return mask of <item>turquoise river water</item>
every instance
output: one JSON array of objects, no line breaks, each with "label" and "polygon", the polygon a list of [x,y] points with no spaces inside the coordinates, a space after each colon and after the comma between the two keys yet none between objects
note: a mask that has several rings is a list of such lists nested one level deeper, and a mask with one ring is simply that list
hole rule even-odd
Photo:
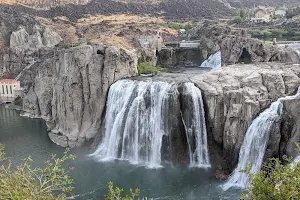
[{"label": "turquoise river water", "polygon": [[[104,196],[107,192],[107,183],[112,180],[116,185],[125,189],[132,188],[140,188],[142,196],[146,196],[149,199],[172,200],[206,200],[231,199],[229,200],[239,199],[239,191],[231,190],[224,192],[219,186],[223,183],[215,179],[212,170],[208,170],[196,168],[178,167],[170,167],[155,169],[149,169],[143,166],[138,166],[132,165],[123,161],[119,161],[104,163],[94,161],[89,155],[94,150],[87,148],[72,149],[72,153],[76,155],[78,159],[66,164],[76,169],[70,174],[74,180],[75,184],[74,199],[83,200],[95,200],[104,199]],[[20,117],[18,111],[5,109],[5,107],[0,105],[0,142],[6,145],[6,155],[11,159],[14,166],[18,165],[22,160],[30,155],[34,161],[33,166],[43,166],[45,161],[54,153],[60,156],[65,149],[56,145],[49,140],[47,133],[46,126],[43,120]]]}]

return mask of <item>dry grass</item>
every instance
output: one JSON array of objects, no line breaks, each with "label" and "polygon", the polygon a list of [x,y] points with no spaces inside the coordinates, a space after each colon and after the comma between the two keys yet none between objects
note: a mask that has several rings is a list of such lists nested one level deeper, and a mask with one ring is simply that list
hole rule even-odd
[{"label": "dry grass", "polygon": [[106,21],[112,24],[117,24],[132,23],[141,24],[154,23],[158,24],[161,23],[165,23],[163,19],[158,17],[151,17],[146,15],[144,16],[134,15],[119,14],[115,15],[108,15],[110,16],[101,15],[91,16],[87,18],[83,18],[78,20],[77,22],[83,24],[96,24]]},{"label": "dry grass", "polygon": [[15,0],[0,0],[0,4],[14,4],[18,2]]},{"label": "dry grass", "polygon": [[42,24],[56,31],[62,38],[64,42],[64,43],[68,44],[74,42],[78,40],[78,36],[76,34],[76,27],[66,21],[62,20],[67,18],[62,18],[58,19],[54,22],[53,20],[46,18],[36,17],[36,20]]},{"label": "dry grass", "polygon": [[36,19],[42,24],[50,27],[58,32],[61,36],[64,39],[65,43],[69,43],[78,41],[79,35],[89,40],[93,43],[100,43],[104,44],[113,45],[130,49],[134,48],[135,44],[134,41],[140,37],[151,35],[156,35],[159,31],[164,38],[178,38],[178,33],[176,30],[168,28],[164,19],[157,17],[153,17],[145,15],[143,16],[133,15],[119,14],[117,15],[113,15],[107,16],[101,15],[91,16],[87,16],[74,22],[70,22],[70,20],[63,16],[57,17],[53,19],[48,19],[37,17]]}]

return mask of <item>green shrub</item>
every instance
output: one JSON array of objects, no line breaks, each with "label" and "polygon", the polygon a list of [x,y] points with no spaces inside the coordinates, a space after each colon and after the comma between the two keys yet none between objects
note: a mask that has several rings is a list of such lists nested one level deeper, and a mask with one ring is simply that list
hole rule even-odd
[{"label": "green shrub", "polygon": [[249,34],[253,35],[254,36],[260,36],[264,35],[262,31],[255,29],[251,30],[249,30]]},{"label": "green shrub", "polygon": [[240,11],[240,15],[239,15],[242,19],[246,19],[247,15],[246,17],[246,10],[245,9],[241,9]]},{"label": "green shrub", "polygon": [[272,34],[273,33],[267,30],[264,30],[263,33],[264,36],[267,37],[271,36]]},{"label": "green shrub", "polygon": [[92,41],[89,39],[87,39],[87,45],[93,45]]},{"label": "green shrub", "polygon": [[269,32],[271,32],[271,34],[275,36],[285,35],[289,32],[283,29],[268,29]]},{"label": "green shrub", "polygon": [[138,189],[134,189],[136,190],[131,189],[129,190],[129,194],[123,194],[124,190],[114,186],[112,182],[109,182],[108,185],[109,190],[107,195],[105,195],[105,200],[133,200],[137,199],[140,200],[144,200],[144,198],[139,198],[140,190]]},{"label": "green shrub", "polygon": [[259,200],[293,200],[300,199],[300,164],[299,162],[293,166],[291,165],[285,165],[278,159],[273,158],[267,163],[263,165],[263,170],[254,175],[249,175],[251,182],[250,186],[248,187],[246,192],[243,194],[242,199]]},{"label": "green shrub", "polygon": [[29,157],[23,161],[25,162],[15,168],[12,168],[9,161],[4,158],[4,146],[0,144],[0,199],[23,200],[30,200],[34,199],[39,200],[63,200],[66,196],[72,192],[73,188],[73,180],[69,177],[68,172],[61,166],[68,160],[73,160],[76,158],[74,156],[69,154],[69,149],[66,150],[62,158],[58,158],[53,154],[51,160],[46,162],[46,167],[42,168],[32,168],[30,164],[33,160]]},{"label": "green shrub", "polygon": [[176,23],[173,24],[169,27],[176,30],[182,29],[182,26],[180,24]]},{"label": "green shrub", "polygon": [[188,30],[193,28],[197,25],[193,24],[188,23],[188,25],[187,23],[184,27],[185,30]]},{"label": "green shrub", "polygon": [[142,62],[144,63],[140,63],[137,67],[139,74],[147,74],[156,73],[164,70],[164,68],[157,66],[153,66],[149,63],[147,62]]},{"label": "green shrub", "polygon": [[245,22],[244,21],[244,19],[243,18],[239,16],[235,16],[232,21],[234,22],[232,23],[237,23],[237,24]]}]

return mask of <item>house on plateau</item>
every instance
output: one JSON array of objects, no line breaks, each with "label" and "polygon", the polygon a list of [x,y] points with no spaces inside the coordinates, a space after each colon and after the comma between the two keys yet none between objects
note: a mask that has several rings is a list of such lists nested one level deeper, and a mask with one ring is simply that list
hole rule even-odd
[{"label": "house on plateau", "polygon": [[21,95],[21,91],[20,82],[13,79],[0,79],[0,98],[15,98]]},{"label": "house on plateau", "polygon": [[266,22],[270,21],[272,16],[275,14],[275,8],[273,7],[257,6],[254,11],[254,13],[255,17],[251,18],[251,21],[254,22]]},{"label": "house on plateau", "polygon": [[284,17],[285,15],[286,17],[286,10],[282,10],[280,9],[275,11],[275,15]]}]

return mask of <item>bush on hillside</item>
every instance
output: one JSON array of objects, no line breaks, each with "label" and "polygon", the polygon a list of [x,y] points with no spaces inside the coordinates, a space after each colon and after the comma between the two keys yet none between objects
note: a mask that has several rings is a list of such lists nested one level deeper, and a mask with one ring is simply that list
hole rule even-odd
[{"label": "bush on hillside", "polygon": [[239,16],[235,16],[232,21],[234,23],[239,24],[244,22],[244,19],[243,18]]},{"label": "bush on hillside", "polygon": [[254,175],[249,175],[250,177],[251,183],[246,192],[241,199],[248,200],[296,200],[300,199],[300,162],[296,163],[293,165],[285,165],[278,159],[272,158],[268,163],[264,164],[263,169]]},{"label": "bush on hillside", "polygon": [[182,29],[182,26],[179,24],[175,23],[171,25],[170,28],[177,30]]}]

